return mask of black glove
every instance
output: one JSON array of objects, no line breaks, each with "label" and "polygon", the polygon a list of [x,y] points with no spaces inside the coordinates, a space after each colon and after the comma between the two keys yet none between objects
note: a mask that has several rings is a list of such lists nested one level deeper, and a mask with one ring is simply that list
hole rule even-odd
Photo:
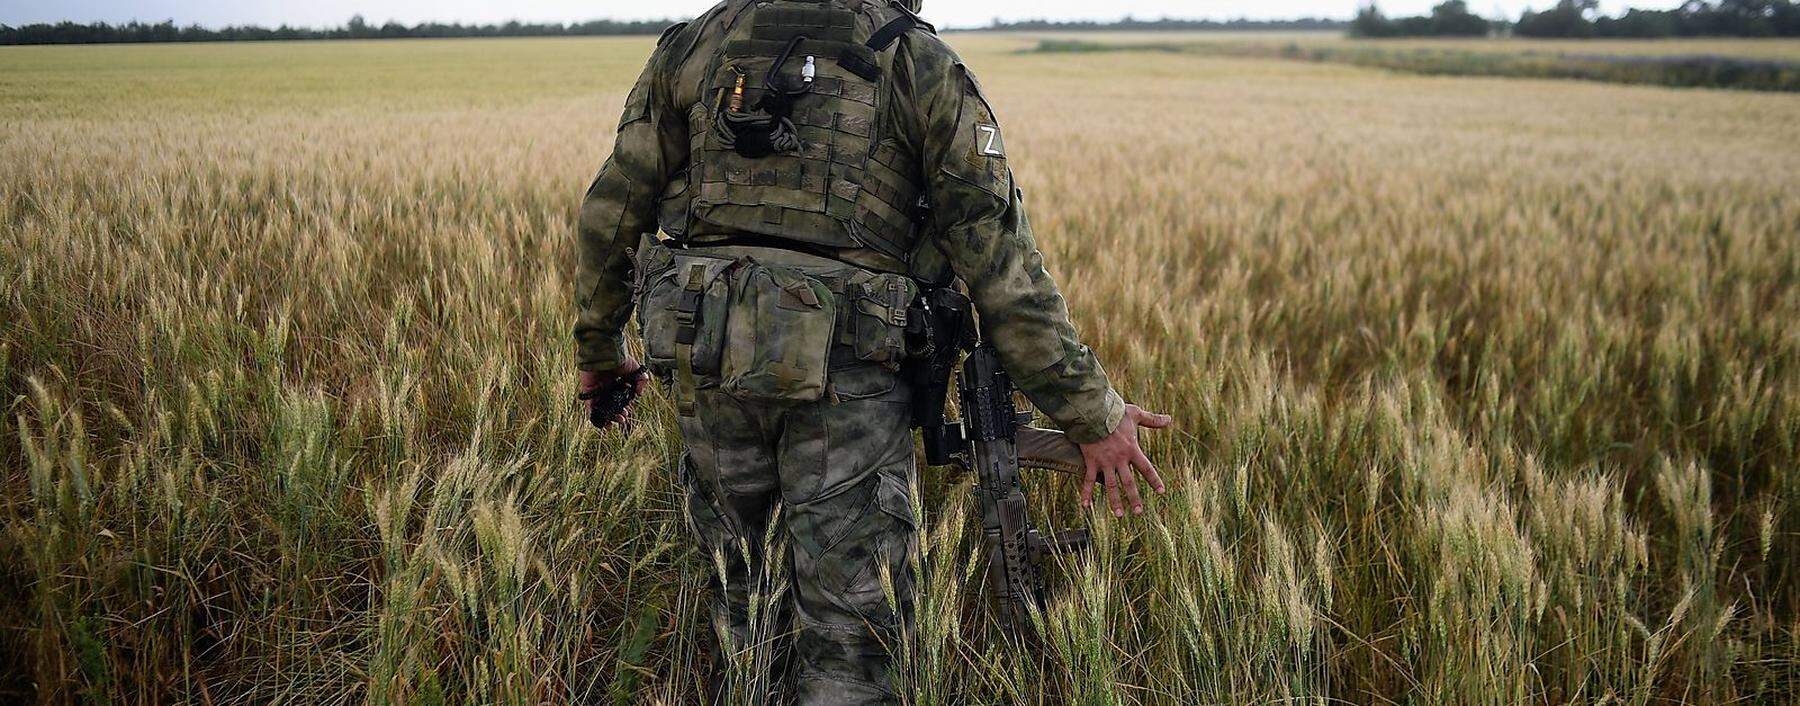
[{"label": "black glove", "polygon": [[613,419],[626,411],[638,397],[640,384],[648,379],[649,374],[647,370],[641,367],[634,372],[616,377],[610,382],[595,390],[578,394],[578,399],[589,404],[590,412],[589,421],[597,429],[604,430],[613,423]]}]

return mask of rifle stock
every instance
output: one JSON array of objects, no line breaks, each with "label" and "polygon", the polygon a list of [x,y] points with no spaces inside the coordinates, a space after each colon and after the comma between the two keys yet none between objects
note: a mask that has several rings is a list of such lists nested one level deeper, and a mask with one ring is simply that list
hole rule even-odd
[{"label": "rifle stock", "polygon": [[1064,432],[1033,427],[1021,427],[1016,432],[1016,444],[1020,467],[1054,471],[1085,478],[1086,463],[1079,446],[1067,439]]}]

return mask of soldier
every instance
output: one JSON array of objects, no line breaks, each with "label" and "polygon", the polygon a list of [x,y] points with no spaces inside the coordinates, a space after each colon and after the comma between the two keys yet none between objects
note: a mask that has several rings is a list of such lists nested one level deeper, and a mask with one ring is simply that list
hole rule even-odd
[{"label": "soldier", "polygon": [[[613,153],[587,192],[579,218],[576,340],[584,399],[612,389],[623,408],[647,380],[646,368],[626,354],[621,331],[637,308],[648,371],[670,387],[686,449],[681,466],[689,516],[704,553],[725,563],[713,611],[728,653],[754,645],[747,588],[767,564],[785,561],[791,573],[796,693],[801,704],[889,703],[896,700],[889,665],[913,586],[905,558],[917,535],[909,491],[916,466],[909,424],[910,386],[898,372],[907,355],[908,309],[923,289],[965,289],[980,317],[979,328],[1021,390],[1080,446],[1088,468],[1080,502],[1089,507],[1098,480],[1115,515],[1143,512],[1136,474],[1159,493],[1165,485],[1138,445],[1137,427],[1164,428],[1172,419],[1124,403],[1070,321],[1065,302],[1045,268],[1012,178],[1002,131],[972,74],[917,13],[918,0],[726,0],[698,18],[666,31],[626,102]],[[758,556],[771,520],[786,531],[787,557]],[[628,424],[624,411],[595,423]],[[884,578],[897,597],[898,611],[885,598]]]}]

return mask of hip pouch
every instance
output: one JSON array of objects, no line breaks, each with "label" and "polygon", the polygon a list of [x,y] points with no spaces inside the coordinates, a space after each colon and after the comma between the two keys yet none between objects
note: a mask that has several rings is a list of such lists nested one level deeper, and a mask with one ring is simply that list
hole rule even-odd
[{"label": "hip pouch", "polygon": [[843,294],[848,310],[841,319],[843,326],[839,333],[839,341],[851,348],[857,360],[877,364],[891,371],[897,371],[907,356],[906,332],[909,321],[909,309],[918,292],[918,285],[903,275],[856,270],[847,277],[843,287]]},{"label": "hip pouch", "polygon": [[730,259],[694,256],[675,252],[660,246],[645,249],[639,265],[639,316],[647,366],[656,374],[666,377],[680,371],[684,363],[690,366],[686,373],[715,378],[719,373],[731,296],[731,278],[737,263]]},{"label": "hip pouch", "polygon": [[766,265],[749,258],[740,260],[731,277],[734,289],[726,319],[725,346],[721,368],[723,390],[740,400],[812,402],[821,399],[826,392],[829,361],[837,316],[834,295],[824,282],[794,268]]}]

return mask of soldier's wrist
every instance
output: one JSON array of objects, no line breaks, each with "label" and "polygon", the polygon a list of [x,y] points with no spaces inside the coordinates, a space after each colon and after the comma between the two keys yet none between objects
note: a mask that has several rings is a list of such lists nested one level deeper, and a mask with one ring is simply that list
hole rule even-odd
[{"label": "soldier's wrist", "polygon": [[595,341],[588,341],[578,346],[577,369],[585,372],[604,373],[614,372],[628,360],[622,340],[612,340],[602,339]]},{"label": "soldier's wrist", "polygon": [[1108,389],[1105,394],[1105,401],[1098,413],[1083,417],[1070,424],[1063,425],[1063,429],[1069,440],[1079,444],[1088,444],[1095,443],[1112,435],[1124,421],[1125,413],[1125,404],[1122,397],[1114,390]]}]

